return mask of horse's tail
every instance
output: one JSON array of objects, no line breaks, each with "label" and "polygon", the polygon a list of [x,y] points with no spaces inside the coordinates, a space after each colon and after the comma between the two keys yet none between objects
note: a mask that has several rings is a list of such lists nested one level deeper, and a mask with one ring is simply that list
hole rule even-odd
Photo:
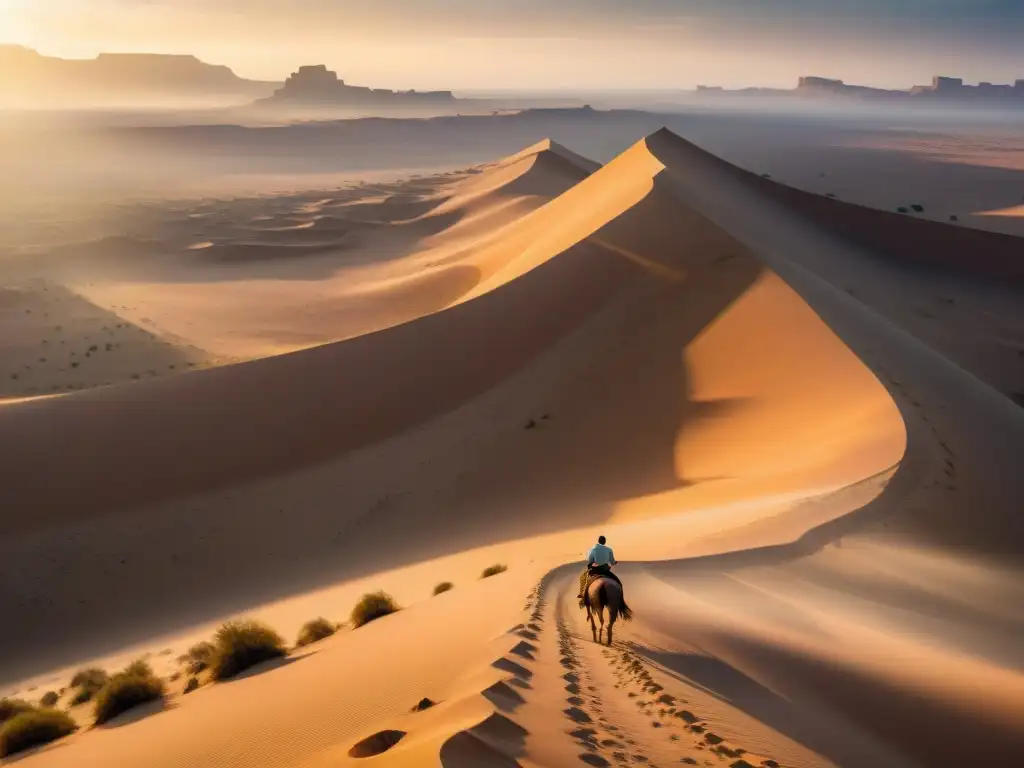
[{"label": "horse's tail", "polygon": [[602,583],[600,590],[600,595],[604,605],[608,607],[613,622],[618,617],[625,621],[631,621],[633,617],[631,609],[626,604],[623,597],[621,585],[618,589],[617,601],[609,601],[606,589],[606,584]]},{"label": "horse's tail", "polygon": [[598,591],[598,596],[599,606],[602,608],[610,608],[607,591],[607,585],[603,580],[600,584]]},{"label": "horse's tail", "polygon": [[632,611],[624,601],[620,599],[620,604],[618,613],[622,620],[625,622],[631,621],[633,618]]},{"label": "horse's tail", "polygon": [[617,611],[623,622],[631,621],[634,618],[631,610],[625,602],[622,588],[620,583],[618,594],[618,602]]}]

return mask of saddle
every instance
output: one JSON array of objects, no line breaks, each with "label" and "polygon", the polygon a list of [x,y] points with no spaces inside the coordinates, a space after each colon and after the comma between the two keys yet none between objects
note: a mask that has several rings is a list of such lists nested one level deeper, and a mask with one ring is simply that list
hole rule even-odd
[{"label": "saddle", "polygon": [[581,606],[586,607],[589,603],[589,590],[594,581],[600,578],[608,578],[615,581],[621,582],[608,568],[592,567],[587,571],[587,578],[582,593]]},{"label": "saddle", "polygon": [[[585,608],[589,607],[589,590],[594,581],[599,578],[608,578],[622,585],[621,579],[609,569],[607,570],[595,570],[591,568],[588,571],[585,586],[579,603],[581,608]],[[630,621],[632,618],[632,611],[623,599],[619,608],[619,615],[623,621]]]}]

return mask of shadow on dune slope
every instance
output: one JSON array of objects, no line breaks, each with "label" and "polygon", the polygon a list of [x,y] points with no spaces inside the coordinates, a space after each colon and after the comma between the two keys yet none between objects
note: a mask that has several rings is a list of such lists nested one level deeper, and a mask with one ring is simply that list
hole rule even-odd
[{"label": "shadow on dune slope", "polygon": [[[878,498],[853,513],[810,528],[790,542],[680,561],[637,565],[634,574],[653,576],[651,591],[631,602],[661,636],[674,638],[675,648],[659,648],[657,642],[640,641],[641,652],[698,686],[839,763],[849,762],[850,731],[834,739],[823,731],[808,731],[807,712],[830,712],[906,757],[928,765],[1010,764],[1019,752],[1022,721],[1019,636],[1024,620],[1019,608],[1023,481],[1014,467],[1024,445],[1024,418],[1013,405],[958,366],[817,275],[812,267],[855,264],[848,253],[831,250],[819,224],[800,212],[773,206],[764,195],[700,198],[701,190],[730,190],[723,178],[738,174],[673,134],[659,133],[647,143],[666,166],[671,188],[717,221],[738,221],[738,235],[784,278],[879,377],[898,406],[907,429],[907,449],[899,467]],[[880,228],[894,249],[917,231],[916,223],[907,230]],[[1001,273],[998,259],[974,267],[992,277]],[[951,244],[948,258],[965,255]],[[771,534],[771,521],[763,521],[762,534]],[[844,203],[828,203],[843,216]]]},{"label": "shadow on dune slope", "polygon": [[[470,548],[600,522],[629,500],[646,516],[707,502],[854,481],[893,464],[902,452],[902,425],[877,381],[799,298],[725,231],[670,198],[656,179],[664,167],[641,145],[518,222],[479,259],[491,281],[474,299],[393,328],[324,347],[180,377],[0,409],[0,435],[17,450],[3,469],[0,499],[18,503],[21,515],[4,520],[4,598],[23,618],[4,638],[4,650],[30,664],[209,619],[269,599]],[[70,620],[76,637],[55,640]]]}]

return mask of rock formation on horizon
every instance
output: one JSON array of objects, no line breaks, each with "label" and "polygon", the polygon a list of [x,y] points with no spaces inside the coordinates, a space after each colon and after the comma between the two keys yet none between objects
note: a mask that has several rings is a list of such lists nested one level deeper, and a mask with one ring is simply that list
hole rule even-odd
[{"label": "rock formation on horizon", "polygon": [[746,88],[735,90],[698,85],[696,91],[700,96],[717,96],[726,95],[817,98],[841,98],[871,100],[882,100],[905,103],[925,103],[932,101],[991,103],[1012,106],[1024,105],[1024,79],[1017,79],[1014,84],[993,84],[985,81],[975,85],[968,85],[960,78],[935,76],[930,86],[915,86],[908,90],[892,89],[850,84],[842,80],[815,76],[799,77],[797,87],[793,89],[771,88]]},{"label": "rock formation on horizon", "polygon": [[269,94],[277,83],[243,79],[227,66],[207,64],[194,56],[138,53],[102,53],[92,59],[66,59],[42,55],[33,49],[17,45],[0,45],[0,70],[6,74],[0,81],[0,101],[12,104],[53,101],[55,105],[66,106],[79,102],[98,103],[127,100],[141,102],[180,98],[226,97],[239,99],[256,98]]},{"label": "rock formation on horizon", "polygon": [[440,103],[448,103],[456,101],[452,91],[396,91],[349,85],[325,65],[312,65],[301,67],[288,78],[283,86],[264,102],[282,102],[331,105],[394,105]]}]

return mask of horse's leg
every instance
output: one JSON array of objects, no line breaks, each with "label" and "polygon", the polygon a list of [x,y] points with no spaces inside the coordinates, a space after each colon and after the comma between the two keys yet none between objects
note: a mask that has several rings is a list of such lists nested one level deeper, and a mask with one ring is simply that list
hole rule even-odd
[{"label": "horse's leg", "polygon": [[605,612],[605,607],[602,605],[599,606],[598,615],[600,620],[601,630],[599,633],[597,638],[595,638],[595,642],[600,643],[600,638],[603,633],[605,622],[604,614]]},{"label": "horse's leg", "polygon": [[617,617],[617,611],[613,608],[609,608],[609,620],[607,634],[607,643],[609,647],[612,646],[613,640],[613,626]]},{"label": "horse's leg", "polygon": [[587,617],[591,626],[593,638],[595,643],[598,642],[597,628],[595,623],[591,606],[588,604],[586,607],[587,613]]}]

